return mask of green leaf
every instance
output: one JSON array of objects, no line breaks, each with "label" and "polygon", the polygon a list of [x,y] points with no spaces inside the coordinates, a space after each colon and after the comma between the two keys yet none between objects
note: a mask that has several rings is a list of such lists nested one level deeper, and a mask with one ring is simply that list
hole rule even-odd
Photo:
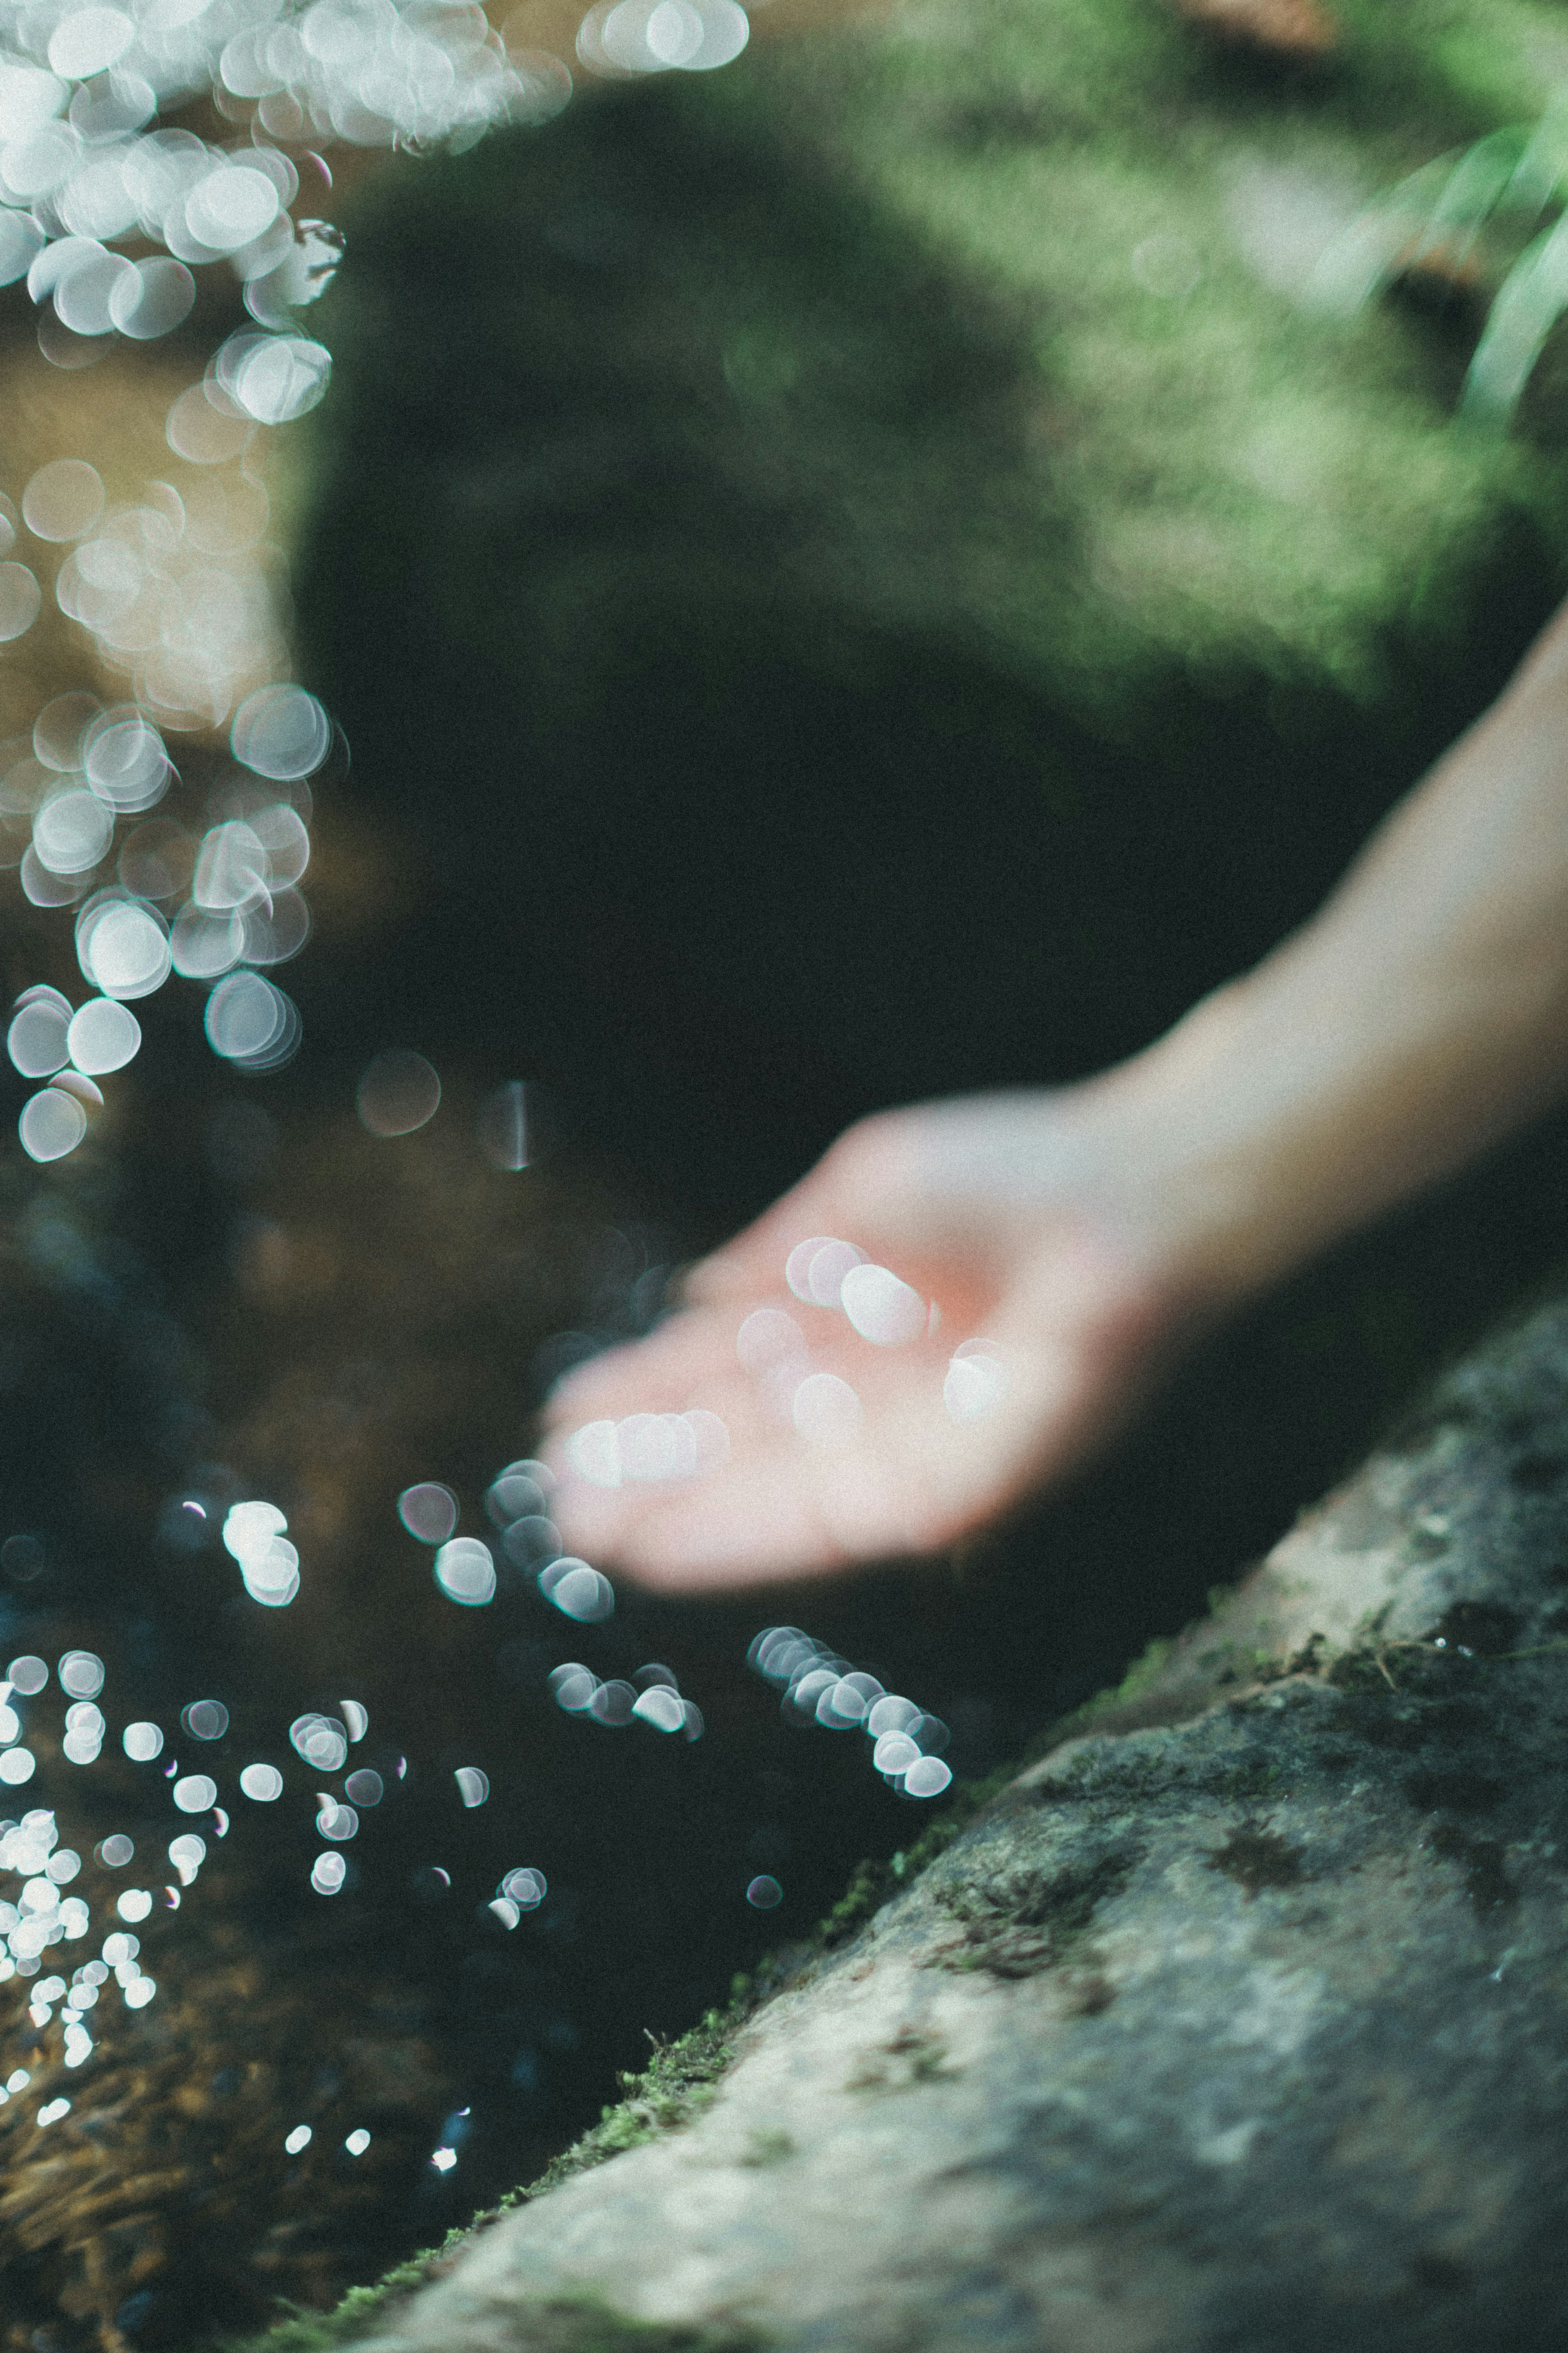
[{"label": "green leaf", "polygon": [[1461,413],[1478,421],[1501,426],[1511,417],[1551,331],[1568,306],[1568,215],[1531,242],[1499,290],[1468,370],[1461,400]]}]

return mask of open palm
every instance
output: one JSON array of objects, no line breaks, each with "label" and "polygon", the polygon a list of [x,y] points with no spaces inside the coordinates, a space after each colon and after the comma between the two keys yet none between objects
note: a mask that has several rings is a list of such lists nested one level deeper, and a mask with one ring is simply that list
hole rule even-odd
[{"label": "open palm", "polygon": [[689,1279],[687,1304],[647,1338],[583,1366],[553,1396],[546,1455],[560,1480],[554,1513],[568,1546],[667,1588],[718,1586],[936,1549],[986,1521],[1085,1452],[1120,1414],[1169,1318],[1131,1233],[1110,1212],[1092,1130],[1062,1108],[1070,1094],[981,1097],[879,1116],[850,1130],[797,1187]]}]

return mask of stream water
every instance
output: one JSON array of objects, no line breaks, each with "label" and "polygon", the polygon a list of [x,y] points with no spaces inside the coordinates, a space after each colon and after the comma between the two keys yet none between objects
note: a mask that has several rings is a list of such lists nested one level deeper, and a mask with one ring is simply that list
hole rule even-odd
[{"label": "stream water", "polygon": [[[1113,1673],[1149,1632],[1177,1624],[1354,1450],[1435,1343],[1375,1324],[1366,1302],[1433,1297],[1452,1232],[1440,1220],[1315,1278],[1192,1367],[1145,1428],[1067,1498],[967,1557],[839,1588],[694,1607],[600,1586],[551,1594],[549,1508],[527,1464],[538,1400],[567,1362],[648,1324],[676,1263],[708,1238],[580,1140],[559,1108],[524,1092],[540,1154],[515,1168],[516,1073],[479,1054],[445,1061],[435,1114],[405,1134],[384,1134],[389,1068],[344,1056],[306,954],[279,973],[304,1009],[300,1050],[278,1070],[247,1072],[213,1050],[204,986],[177,979],[147,1005],[135,1070],[73,1153],[43,1166],[16,1150],[5,1160],[0,1666],[11,1686],[0,1725],[0,1897],[16,1908],[1,1994],[0,2342],[42,2353],[123,2345],[191,2348],[292,2303],[318,2306],[533,2174],[616,2094],[616,2073],[726,1996],[732,1973],[813,1927],[863,1854],[889,1854],[931,1817],[879,1771],[852,1705],[781,1704],[780,1682],[824,1653],[928,1714],[921,1743],[961,1775],[984,1772]],[[1510,1252],[1539,1252],[1551,1219],[1540,1159],[1517,1175]],[[168,804],[193,833],[216,790],[194,744]],[[1456,1329],[1519,1264],[1492,1255],[1446,1304]],[[37,912],[10,905],[11,953],[41,968]],[[784,1618],[807,1630],[757,1660],[758,1635]],[[311,817],[331,866],[329,772]],[[3,1079],[13,1120],[37,1091],[14,1070]]]},{"label": "stream water", "polygon": [[[895,1846],[920,1808],[882,1781],[847,1718],[830,1733],[745,1662],[762,1612],[663,1608],[602,1584],[551,1601],[548,1514],[520,1461],[538,1393],[566,1357],[645,1322],[661,1297],[668,1247],[567,1147],[539,1169],[495,1168],[460,1073],[449,1073],[439,1114],[414,1134],[374,1136],[353,1107],[310,1101],[309,1056],[244,1093],[174,997],[147,1039],[134,1109],[58,1164],[9,1169],[5,1510],[5,1889],[10,1920],[0,2126],[10,2140],[0,2296],[16,2344],[174,2343],[265,2316],[275,2295],[316,2304],[531,2173],[592,2116],[653,2033],[677,2032],[766,1947],[810,1928],[860,1852]],[[950,1720],[923,1739],[973,1770],[1021,1736],[1019,1712],[990,1704],[965,1641],[945,1653],[941,1620],[895,1629],[863,1601],[858,1629],[825,1613],[838,1657]]]}]

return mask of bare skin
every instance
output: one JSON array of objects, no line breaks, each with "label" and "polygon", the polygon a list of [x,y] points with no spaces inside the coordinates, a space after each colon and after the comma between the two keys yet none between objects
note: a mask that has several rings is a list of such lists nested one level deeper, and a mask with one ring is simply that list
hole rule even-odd
[{"label": "bare skin", "polygon": [[[878,1115],[853,1126],[781,1202],[690,1275],[684,1308],[647,1339],[585,1366],[552,1397],[546,1454],[560,1477],[554,1513],[568,1546],[665,1590],[717,1589],[938,1549],[987,1523],[1085,1458],[1121,1423],[1191,1336],[1350,1230],[1448,1173],[1568,1092],[1568,607],[1563,607],[1499,700],[1382,825],[1320,913],[1253,970],[1206,997],[1148,1050],[1073,1088],[959,1099]],[[789,1254],[810,1237],[838,1238],[897,1275],[940,1312],[937,1326],[899,1345],[872,1345],[837,1306],[802,1303],[784,1280]],[[619,1479],[577,1430],[698,1407],[720,1416],[728,1432],[728,1459],[696,1476]],[[776,1365],[741,1362],[736,1335],[757,1309],[787,1312],[801,1335]],[[799,1380],[826,1371],[856,1395],[816,1436],[797,1428]],[[946,1380],[953,1350],[973,1340],[983,1368]],[[773,1324],[752,1327],[741,1353],[783,1335]]]}]

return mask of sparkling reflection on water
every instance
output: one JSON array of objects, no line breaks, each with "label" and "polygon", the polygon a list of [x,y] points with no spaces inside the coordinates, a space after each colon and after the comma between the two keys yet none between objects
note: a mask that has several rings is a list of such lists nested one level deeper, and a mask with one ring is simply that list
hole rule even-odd
[{"label": "sparkling reflection on water", "polygon": [[[551,1097],[460,1028],[406,1018],[399,920],[420,883],[335,814],[349,751],[323,707],[291,680],[278,526],[290,489],[278,434],[325,396],[331,359],[299,320],[337,267],[342,241],[315,213],[342,153],[545,121],[571,95],[572,73],[522,18],[321,0],[311,9],[13,12],[0,90],[0,272],[23,326],[0,349],[17,432],[0,502],[0,929],[11,979],[0,1113],[16,1137],[0,1169],[0,2341],[38,2353],[181,2345],[268,2318],[279,2296],[318,2306],[541,2168],[614,2095],[616,2073],[726,1993],[732,1970],[811,1926],[864,1850],[888,1850],[952,1777],[928,1649],[918,1702],[832,1642],[738,1609],[659,1607],[563,1551],[531,1421],[555,1377],[658,1316],[682,1238],[571,1144]],[[564,28],[575,64],[608,78],[724,66],[749,37],[737,0],[620,0]],[[632,1482],[699,1475],[725,1459],[724,1424],[704,1409],[606,1425],[599,1456]],[[914,1293],[825,1238],[795,1287],[880,1346],[906,1337]],[[404,1012],[347,1068],[301,953],[319,934],[383,976]],[[802,1440],[833,1444],[859,1406],[846,1384],[805,1377],[790,1393]],[[979,1705],[966,1762],[983,1767],[1016,1734]],[[165,127],[172,111],[211,97],[196,129]]]},{"label": "sparkling reflection on water", "polygon": [[[25,2073],[0,2116],[31,2200],[4,2292],[61,2347],[92,2344],[99,2316],[125,2311],[128,2342],[181,2344],[216,2310],[236,2326],[265,2316],[275,2294],[318,2304],[524,2179],[593,2117],[643,2048],[724,1996],[731,1971],[813,1926],[858,1858],[910,1834],[899,1809],[947,1785],[942,1689],[900,1693],[889,1670],[752,1610],[659,1605],[563,1556],[549,1514],[550,1474],[528,1454],[531,1410],[564,1358],[639,1328],[658,1309],[673,1241],[627,1213],[582,1154],[507,1170],[484,1149],[490,1074],[443,1068],[441,1109],[417,1129],[378,1135],[357,1111],[353,1080],[317,1082],[309,1052],[239,1095],[202,1038],[199,1001],[143,1048],[148,1114],[52,1167],[12,1169],[4,1599],[0,1882],[0,2080]],[[627,1460],[658,1470],[665,1454],[634,1430]]]},{"label": "sparkling reflection on water", "polygon": [[[312,696],[256,667],[282,660],[246,570],[268,512],[265,461],[249,433],[120,501],[96,468],[32,467],[7,529],[59,550],[53,602],[93,649],[73,634],[4,690],[42,682],[37,708],[0,746],[0,923],[14,977],[0,1085],[17,1142],[1,1161],[0,1844],[0,2314],[27,2347],[180,2346],[268,2318],[278,2296],[319,2306],[539,2170],[615,2094],[616,2072],[726,1994],[733,1970],[811,1927],[864,1852],[889,1852],[947,1781],[944,1672],[871,1605],[834,1638],[758,1627],[755,1609],[659,1606],[563,1551],[532,1443],[538,1403],[568,1367],[658,1317],[684,1238],[593,1160],[548,1092],[498,1060],[495,1034],[410,1008],[400,913],[419,885],[337,810],[348,750]],[[699,1477],[725,1461],[723,1420],[702,1407],[603,1425],[596,1458],[613,1481]],[[796,1295],[838,1305],[869,1347],[902,1344],[925,1310],[895,1275],[821,1238]],[[375,1041],[344,1047],[306,946],[323,939],[402,1008]],[[759,1373],[784,1377],[802,1443],[835,1443],[855,1393],[801,1368],[757,1333]],[[1016,1744],[1016,1727],[971,1698],[972,1767]],[[201,420],[154,385],[159,440],[177,457]],[[152,595],[161,634],[147,658],[130,642]],[[221,542],[233,595],[196,559]],[[919,1672],[867,1662],[887,1644]]]}]

